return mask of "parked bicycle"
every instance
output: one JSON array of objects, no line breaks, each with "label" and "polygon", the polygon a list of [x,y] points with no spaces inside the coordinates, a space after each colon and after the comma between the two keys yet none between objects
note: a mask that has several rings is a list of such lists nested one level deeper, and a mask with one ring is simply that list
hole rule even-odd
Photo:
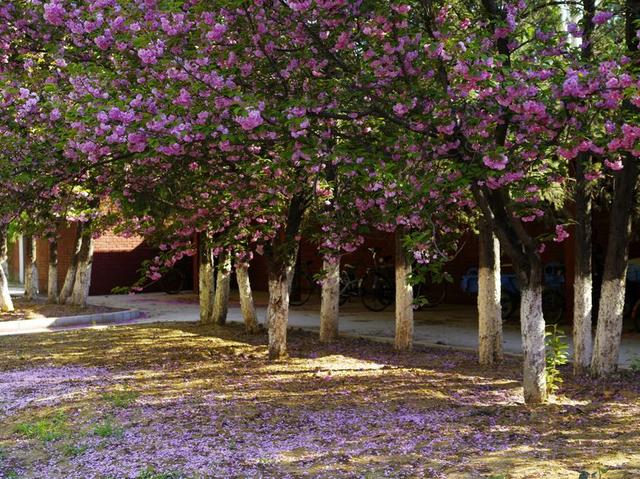
[{"label": "parked bicycle", "polygon": [[340,274],[340,288],[339,305],[342,306],[352,297],[359,297],[361,294],[361,281],[357,276],[355,272],[356,267],[350,264],[345,264]]},{"label": "parked bicycle", "polygon": [[[544,268],[544,287],[542,295],[542,307],[545,320],[549,323],[557,323],[562,321],[564,317],[565,300],[563,292],[565,279],[563,265],[559,263],[547,263]],[[501,278],[501,300],[502,317],[505,322],[514,316],[520,305],[520,290],[515,273],[502,273]],[[478,294],[478,268],[470,268],[463,277],[461,283],[462,290],[468,293]]]},{"label": "parked bicycle", "polygon": [[289,304],[292,306],[301,306],[307,303],[316,289],[317,291],[318,285],[311,270],[312,261],[307,261],[304,267],[301,267],[294,272],[294,276],[292,280]]},{"label": "parked bicycle", "polygon": [[[376,249],[370,249],[374,266],[367,270],[361,284],[361,298],[365,307],[372,311],[382,311],[395,302],[395,274],[394,267],[390,262],[390,256],[378,259]],[[416,309],[431,308],[440,305],[446,298],[446,283],[442,277],[438,282],[429,274],[424,277],[423,281],[413,286],[413,293]]]},{"label": "parked bicycle", "polygon": [[395,298],[395,291],[393,273],[393,268],[390,264],[390,256],[379,257],[377,248],[369,248],[372,258],[373,266],[367,269],[361,281],[360,294],[363,305],[369,310],[378,312],[384,310],[394,302]]}]

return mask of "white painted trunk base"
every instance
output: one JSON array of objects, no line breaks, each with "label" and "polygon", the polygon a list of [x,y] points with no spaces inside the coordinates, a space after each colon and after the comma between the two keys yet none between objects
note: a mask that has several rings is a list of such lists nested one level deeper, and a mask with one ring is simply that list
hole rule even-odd
[{"label": "white painted trunk base", "polygon": [[58,273],[57,264],[51,264],[50,262],[48,270],[48,275],[47,296],[48,302],[53,303],[57,302],[58,294],[58,279],[57,277]]},{"label": "white painted trunk base", "polygon": [[339,332],[339,310],[340,288],[340,262],[339,258],[334,258],[330,260],[324,260],[323,265],[323,270],[326,274],[322,283],[322,289],[320,315],[320,333],[319,337],[321,342],[330,342],[338,338]]},{"label": "white painted trunk base", "polygon": [[214,299],[215,286],[214,285],[214,271],[209,257],[209,261],[205,262],[201,261],[199,267],[199,290],[200,322],[204,324],[209,323],[212,318],[212,310]]},{"label": "white painted trunk base", "polygon": [[71,264],[69,267],[65,276],[65,280],[62,288],[58,297],[58,304],[65,304],[69,299],[73,291],[77,269],[77,264]]},{"label": "white painted trunk base", "polygon": [[230,289],[231,269],[231,257],[229,253],[224,253],[219,259],[216,284],[215,289],[214,302],[212,312],[212,319],[215,324],[224,325],[226,322],[228,311],[228,306]]},{"label": "white painted trunk base", "polygon": [[268,282],[269,294],[269,301],[267,309],[267,316],[266,320],[268,331],[268,341],[269,359],[275,359],[282,358],[287,356],[287,349],[286,345],[288,318],[289,300],[289,283],[288,274],[281,277],[275,277],[271,275]]},{"label": "white painted trunk base", "polygon": [[246,332],[252,334],[258,333],[259,329],[255,307],[253,299],[248,267],[243,264],[238,264],[236,267],[236,275],[239,291],[240,306]]},{"label": "white painted trunk base", "polygon": [[85,307],[87,303],[91,281],[92,268],[94,249],[94,241],[92,235],[86,235],[83,239],[82,253],[77,268],[72,293],[70,299],[70,303],[76,306]]},{"label": "white painted trunk base", "polygon": [[48,273],[47,298],[49,303],[56,303],[58,298],[58,253],[57,242],[54,238],[52,242],[50,238],[49,245],[49,258]]},{"label": "white painted trunk base", "polygon": [[36,298],[39,292],[39,282],[37,266],[37,247],[36,238],[31,236],[26,236],[25,238],[27,253],[26,257],[25,286],[25,297],[30,300]]},{"label": "white painted trunk base", "polygon": [[402,246],[402,232],[396,232],[395,274],[395,349],[401,351],[410,351],[413,345],[414,325],[413,296],[413,287],[409,282],[409,278],[411,274],[411,265]]},{"label": "white painted trunk base", "polygon": [[521,289],[521,303],[520,310],[523,356],[523,377],[524,396],[526,404],[535,404],[544,402],[547,398],[545,345],[545,325],[542,308],[542,288],[539,284],[535,286]]},{"label": "white painted trunk base", "polygon": [[[501,295],[500,248],[498,239],[491,234],[491,241],[487,242],[480,238],[480,247],[492,249],[484,254],[480,251],[481,262],[478,272],[478,294],[477,301],[479,324],[479,363],[488,366],[493,365],[503,360],[503,332],[502,328]],[[482,258],[489,260],[487,264],[482,264]]]},{"label": "white painted trunk base", "polygon": [[622,329],[625,292],[626,288],[626,271],[622,278],[604,281],[602,285],[599,307],[597,328],[593,351],[591,367],[593,375],[597,377],[605,376],[617,370],[619,351]]},{"label": "white painted trunk base", "polygon": [[591,275],[583,275],[577,272],[574,278],[574,315],[573,319],[574,371],[577,374],[581,374],[587,371],[591,365],[593,347],[592,326],[592,279]]},{"label": "white painted trunk base", "polygon": [[82,243],[83,239],[82,232],[83,228],[81,225],[77,225],[75,240],[74,251],[71,258],[70,263],[65,276],[65,279],[58,297],[58,304],[64,304],[68,302],[74,289],[74,285],[78,267],[79,258],[82,248]]},{"label": "white painted trunk base", "polygon": [[4,268],[0,267],[0,311],[5,312],[10,312],[14,311],[13,303],[10,295],[8,279],[5,273]]}]

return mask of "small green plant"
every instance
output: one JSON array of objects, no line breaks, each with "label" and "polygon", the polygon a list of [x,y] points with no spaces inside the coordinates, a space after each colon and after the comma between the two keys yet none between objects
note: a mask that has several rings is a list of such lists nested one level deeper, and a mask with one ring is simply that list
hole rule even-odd
[{"label": "small green plant", "polygon": [[63,448],[63,454],[67,457],[76,457],[84,453],[89,447],[86,445],[66,444]]},{"label": "small green plant", "polygon": [[116,407],[123,408],[129,407],[130,405],[134,403],[139,396],[138,392],[127,390],[121,390],[105,393],[102,398]]},{"label": "small green plant", "polygon": [[547,391],[551,394],[556,392],[559,388],[563,381],[559,367],[568,363],[568,345],[563,330],[559,328],[556,324],[548,325],[545,334],[546,356],[546,373]]},{"label": "small green plant", "polygon": [[93,433],[98,436],[103,438],[114,437],[121,437],[123,433],[123,428],[114,422],[112,418],[108,417],[102,422],[94,426]]},{"label": "small green plant", "polygon": [[605,477],[605,475],[608,471],[609,470],[605,467],[599,466],[595,472],[591,473],[587,471],[579,471],[579,474],[578,479],[601,479]]},{"label": "small green plant", "polygon": [[52,417],[48,417],[32,423],[21,423],[16,426],[16,432],[23,435],[28,438],[33,438],[38,439],[44,442],[54,441],[63,437],[66,427],[67,416],[61,411],[57,411]]}]

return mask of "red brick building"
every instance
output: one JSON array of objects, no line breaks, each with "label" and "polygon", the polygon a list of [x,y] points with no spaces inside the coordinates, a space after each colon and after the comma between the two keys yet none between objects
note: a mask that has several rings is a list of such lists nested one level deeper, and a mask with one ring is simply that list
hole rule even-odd
[{"label": "red brick building", "polygon": [[[151,259],[157,254],[157,249],[147,244],[142,237],[122,237],[111,232],[107,232],[95,240],[94,255],[90,291],[90,295],[110,294],[114,287],[125,287],[133,285],[140,277],[140,271],[143,261]],[[74,250],[75,234],[75,226],[60,230],[58,242],[58,283],[60,288],[63,283]],[[24,279],[24,247],[21,243],[21,239],[10,245],[9,258],[9,278],[11,282],[23,283]],[[47,240],[38,240],[37,255],[37,262],[39,277],[39,288],[42,294],[47,292],[49,252],[49,246]],[[190,272],[185,288],[190,290],[193,279],[191,260],[189,257],[186,269]],[[155,290],[151,286],[150,291]]]}]

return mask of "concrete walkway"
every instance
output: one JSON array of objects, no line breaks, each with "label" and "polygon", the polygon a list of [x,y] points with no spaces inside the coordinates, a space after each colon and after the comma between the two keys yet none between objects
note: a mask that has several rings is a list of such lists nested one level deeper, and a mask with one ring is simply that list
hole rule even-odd
[{"label": "concrete walkway", "polygon": [[[477,350],[477,318],[474,306],[445,304],[431,310],[416,312],[415,319],[415,343],[427,345],[439,345],[472,350]],[[197,296],[189,293],[173,296],[162,293],[149,294],[112,296],[97,296],[89,298],[92,304],[140,310],[146,313],[146,318],[135,320],[135,323],[146,323],[180,321],[197,321],[199,316]],[[365,310],[356,298],[342,308],[340,316],[340,331],[345,334],[369,337],[392,341],[394,336],[394,319],[392,309],[379,313],[375,313]],[[319,330],[319,306],[315,304],[291,309],[289,320],[290,326],[313,330]],[[620,364],[624,367],[629,367],[634,358],[640,359],[640,333],[624,333],[621,347]],[[506,353],[521,354],[521,343],[519,325],[506,323],[504,331],[504,348]],[[256,303],[259,319],[263,323],[266,313],[266,296],[256,292]],[[234,322],[242,322],[239,306],[232,296],[228,320]]]}]

